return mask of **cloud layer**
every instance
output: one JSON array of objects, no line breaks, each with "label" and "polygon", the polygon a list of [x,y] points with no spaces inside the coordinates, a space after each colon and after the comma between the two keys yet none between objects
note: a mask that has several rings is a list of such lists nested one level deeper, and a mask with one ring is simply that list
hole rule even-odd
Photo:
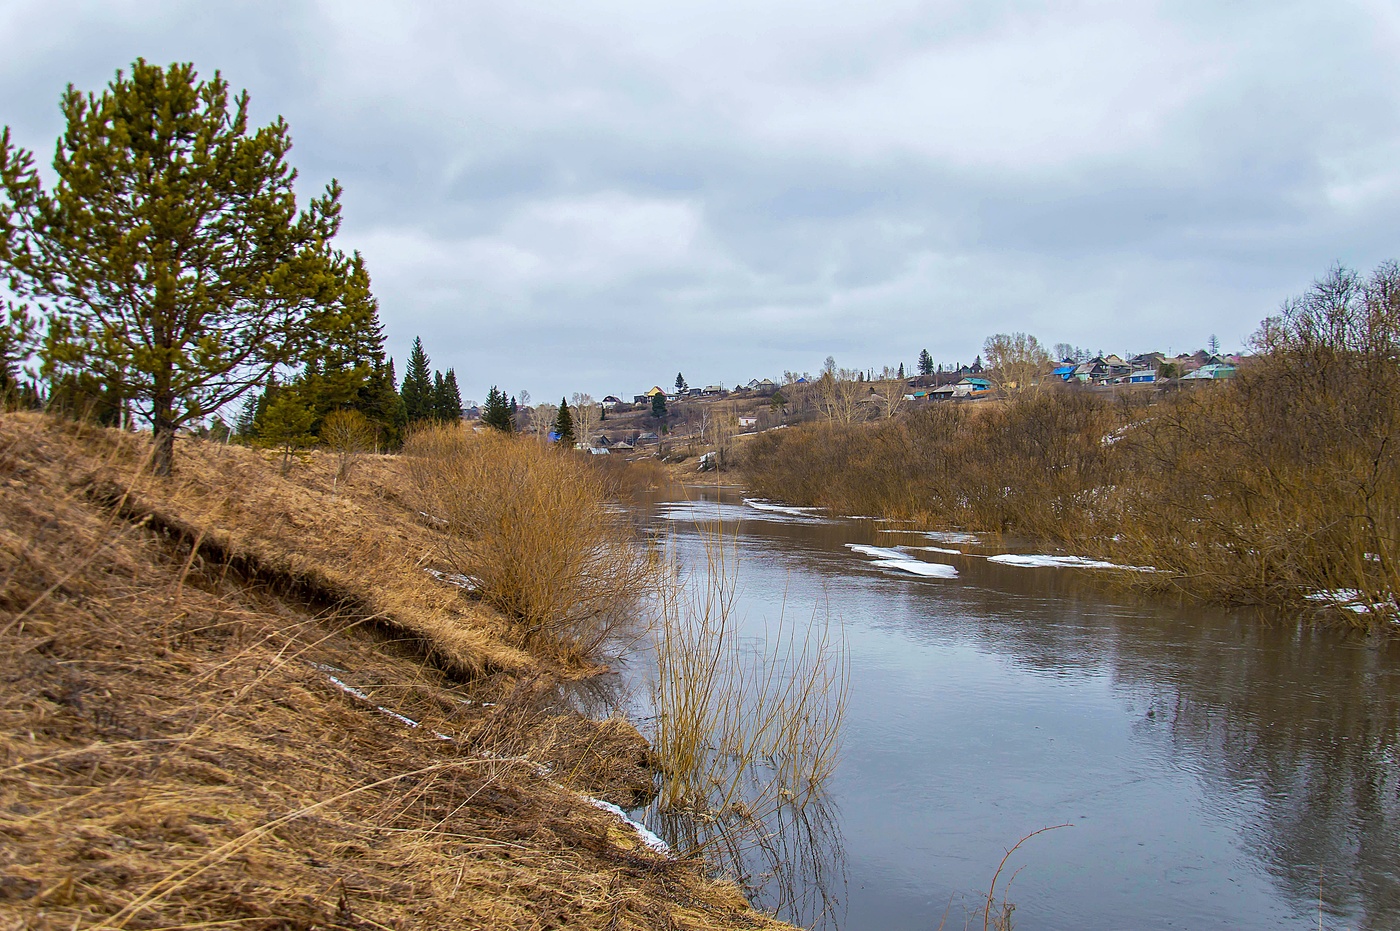
[{"label": "cloud layer", "polygon": [[131,59],[188,60],[251,91],[256,119],[288,118],[306,191],[338,177],[347,189],[342,245],[366,254],[395,356],[421,334],[437,367],[455,366],[465,394],[480,399],[491,383],[546,399],[577,390],[628,395],[683,371],[692,383],[726,382],[817,367],[828,353],[852,368],[910,363],[923,347],[941,361],[969,361],[989,333],[1016,329],[1098,350],[1197,349],[1213,332],[1234,349],[1276,305],[1338,260],[1364,268],[1394,255],[1400,172],[1400,17],[1389,3],[1196,3],[728,2],[385,5],[365,3],[49,3],[0,7],[0,28],[14,52],[0,64],[0,120],[45,157],[61,128],[56,103],[65,84],[96,90]]}]

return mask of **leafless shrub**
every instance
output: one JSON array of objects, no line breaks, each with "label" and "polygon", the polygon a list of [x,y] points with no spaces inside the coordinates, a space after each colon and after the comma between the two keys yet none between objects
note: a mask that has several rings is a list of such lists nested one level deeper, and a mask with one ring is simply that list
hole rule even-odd
[{"label": "leafless shrub", "polygon": [[376,428],[363,414],[355,410],[340,410],[330,413],[324,420],[320,437],[336,455],[338,460],[336,478],[337,482],[347,480],[357,457],[373,448],[376,438]]},{"label": "leafless shrub", "polygon": [[576,660],[593,655],[609,638],[636,623],[639,601],[655,586],[660,565],[639,546],[625,519],[609,507],[603,476],[571,453],[546,447],[527,438],[489,435],[477,437],[457,426],[430,427],[410,437],[405,451],[422,510],[443,522],[442,555],[456,571],[475,580],[484,599],[517,623],[521,640],[528,645],[553,648]]}]

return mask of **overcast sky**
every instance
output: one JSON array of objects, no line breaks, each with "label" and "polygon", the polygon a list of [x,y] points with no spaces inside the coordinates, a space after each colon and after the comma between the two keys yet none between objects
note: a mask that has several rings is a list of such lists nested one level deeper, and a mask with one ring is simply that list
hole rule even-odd
[{"label": "overcast sky", "polygon": [[1337,261],[1363,269],[1400,255],[1400,5],[1394,2],[864,2],[808,0],[391,4],[383,2],[0,2],[0,120],[46,162],[62,127],[57,102],[66,83],[96,91],[133,60],[188,61],[250,92],[256,121],[289,120],[303,196],[337,177],[345,187],[341,248],[365,254],[398,370],[414,335],[421,335],[436,368],[455,367],[465,397],[481,401],[491,384],[547,401],[572,392],[630,395],[682,373],[695,385],[818,369],[828,353],[849,368],[912,363],[924,347],[939,361],[970,361],[990,333],[1014,330],[1107,351],[1196,350],[1216,333],[1227,350],[1242,347],[1261,319]]}]

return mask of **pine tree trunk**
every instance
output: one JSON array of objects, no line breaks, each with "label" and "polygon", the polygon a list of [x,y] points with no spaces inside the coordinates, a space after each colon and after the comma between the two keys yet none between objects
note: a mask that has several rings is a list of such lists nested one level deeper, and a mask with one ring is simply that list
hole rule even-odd
[{"label": "pine tree trunk", "polygon": [[153,400],[153,447],[152,470],[156,476],[170,476],[173,470],[173,449],[175,434],[175,425],[173,413],[174,400],[169,392],[157,391]]}]

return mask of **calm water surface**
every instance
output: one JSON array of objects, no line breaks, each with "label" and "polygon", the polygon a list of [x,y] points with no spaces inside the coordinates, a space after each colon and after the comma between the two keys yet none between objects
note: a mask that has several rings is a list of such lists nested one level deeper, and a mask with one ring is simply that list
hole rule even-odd
[{"label": "calm water surface", "polygon": [[[1319,629],[1305,622],[1144,600],[1112,591],[1094,570],[1005,566],[979,556],[999,550],[892,529],[900,526],[862,519],[825,519],[750,508],[734,493],[692,487],[689,502],[650,502],[648,518],[668,536],[682,562],[702,563],[695,520],[722,518],[738,529],[741,624],[755,638],[786,608],[790,621],[824,600],[843,621],[851,659],[851,687],[840,765],[828,788],[830,825],[817,839],[838,906],[822,923],[851,931],[917,929],[962,928],[1007,849],[1036,828],[1072,824],[1031,839],[1008,863],[1017,929],[1400,928],[1400,647],[1382,638]],[[957,567],[957,579],[923,578],[880,566],[846,544],[904,547],[908,556]],[[639,660],[621,674],[640,695],[650,674]],[[936,545],[965,555],[911,549]]]}]

